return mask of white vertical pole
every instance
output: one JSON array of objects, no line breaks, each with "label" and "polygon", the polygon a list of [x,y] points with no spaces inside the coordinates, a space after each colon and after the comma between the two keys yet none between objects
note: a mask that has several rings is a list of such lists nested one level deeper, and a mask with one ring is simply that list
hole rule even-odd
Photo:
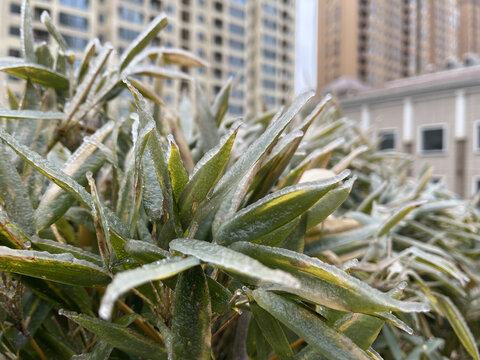
[{"label": "white vertical pole", "polygon": [[370,111],[368,105],[369,104],[362,104],[361,111],[361,127],[363,130],[367,130],[370,126]]},{"label": "white vertical pole", "polygon": [[455,112],[455,137],[460,139],[466,137],[466,106],[465,89],[460,89],[456,91]]},{"label": "white vertical pole", "polygon": [[403,108],[403,141],[405,142],[409,142],[413,141],[414,130],[413,119],[413,108],[412,101],[410,97],[408,97],[404,99]]}]

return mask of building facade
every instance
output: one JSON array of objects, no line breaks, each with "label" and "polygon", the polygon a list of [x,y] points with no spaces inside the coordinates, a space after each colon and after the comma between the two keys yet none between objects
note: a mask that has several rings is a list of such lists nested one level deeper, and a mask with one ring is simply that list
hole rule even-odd
[{"label": "building facade", "polygon": [[458,57],[461,58],[467,53],[473,53],[479,55],[480,53],[480,0],[458,0],[459,16],[458,43]]},{"label": "building facade", "polygon": [[371,86],[378,87],[391,80],[422,73],[435,67],[444,66],[446,60],[457,55],[456,43],[458,16],[456,0],[445,0],[441,1],[427,0],[325,0],[318,3],[318,54],[317,87],[321,88],[338,78],[344,76],[354,77]]},{"label": "building facade", "polygon": [[[30,0],[34,19],[34,33],[36,40],[52,43],[48,33],[40,20],[41,12],[47,11],[71,48],[76,51],[81,52],[89,40],[98,37],[102,42],[109,41],[121,52],[128,46],[153,18],[163,11],[168,15],[168,25],[154,42],[156,46],[176,47],[191,51],[208,62],[210,66],[206,68],[183,69],[198,80],[211,100],[230,76],[234,78],[229,111],[233,115],[253,116],[268,108],[279,106],[289,101],[294,92],[295,0],[85,0]],[[0,13],[5,14],[0,25],[0,56],[20,56],[20,22],[21,0],[1,0]],[[162,92],[166,104],[178,104],[182,91],[189,91],[193,96],[194,90],[192,84],[166,79]],[[18,83],[24,81],[8,77],[9,81]],[[0,74],[0,81],[7,79],[6,74]]]},{"label": "building facade", "polygon": [[434,178],[443,180],[447,187],[462,196],[468,197],[480,190],[480,66],[476,65],[398,80],[387,83],[383,88],[360,91],[356,95],[343,98],[341,104],[345,116],[361,123],[363,128],[371,128],[377,136],[381,149],[391,149],[410,153],[413,157],[411,173],[417,177],[427,163],[434,167]]}]

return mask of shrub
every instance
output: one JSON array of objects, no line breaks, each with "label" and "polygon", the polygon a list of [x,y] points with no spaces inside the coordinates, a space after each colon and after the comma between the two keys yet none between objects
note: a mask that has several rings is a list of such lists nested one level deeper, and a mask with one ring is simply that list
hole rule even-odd
[{"label": "shrub", "polygon": [[[243,124],[225,117],[231,83],[227,83],[211,105],[198,85],[194,110],[185,98],[179,119],[166,109],[156,91],[147,87],[139,76],[191,80],[186,74],[161,67],[166,63],[200,67],[204,62],[188,52],[147,46],[166,23],[166,17],[159,15],[117,61],[111,46],[90,41],[77,69],[72,68],[77,56],[72,53],[45,13],[41,19],[59,46],[54,56],[46,45],[34,46],[28,0],[22,6],[22,59],[0,59],[0,70],[26,79],[24,93],[20,101],[8,90],[10,109],[0,109],[2,124],[0,131],[0,216],[1,321],[0,343],[3,358],[79,359],[138,358],[165,359],[274,359],[380,359],[377,349],[387,358],[461,356],[467,352],[478,360],[478,351],[469,327],[478,319],[478,264],[478,213],[469,205],[437,187],[428,184],[428,172],[415,184],[394,172],[407,163],[401,154],[378,153],[352,122],[339,118],[335,105],[328,96],[305,117],[299,115],[313,94],[300,95],[286,110],[264,114]],[[115,109],[125,88],[132,93],[135,107],[124,117]],[[444,330],[449,328],[436,319],[446,317],[462,345]],[[431,306],[437,315],[425,314]]]}]

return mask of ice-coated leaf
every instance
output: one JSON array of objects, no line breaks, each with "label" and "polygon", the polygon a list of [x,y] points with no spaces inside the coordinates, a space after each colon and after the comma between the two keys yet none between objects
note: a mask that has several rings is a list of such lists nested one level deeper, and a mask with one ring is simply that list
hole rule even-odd
[{"label": "ice-coated leaf", "polygon": [[480,355],[476,343],[475,338],[461,313],[449,297],[439,294],[435,294],[431,299],[432,303],[439,311],[439,313],[446,317],[449,323],[460,341],[472,358],[476,360],[480,359]]},{"label": "ice-coated leaf", "polygon": [[[105,161],[105,156],[101,150],[95,145],[88,141],[84,141],[82,145],[73,153],[64,165],[61,172],[64,176],[71,177],[75,182],[81,186],[87,185],[87,180],[85,176],[88,171],[96,173]],[[58,186],[51,184],[47,189],[43,195],[39,205],[35,212],[36,228],[40,230],[50,225],[63,215],[74,202],[74,198],[70,192],[65,192]],[[114,127],[114,122],[108,122],[94,133],[90,138],[99,142],[103,142],[111,133]],[[82,187],[83,192],[87,192]]]},{"label": "ice-coated leaf", "polygon": [[51,87],[60,90],[69,88],[69,80],[63,75],[53,70],[41,65],[35,63],[25,62],[23,60],[16,58],[6,57],[0,59],[0,71],[2,71],[24,79],[29,79],[34,82],[47,87]]},{"label": "ice-coated leaf", "polygon": [[12,219],[22,231],[29,235],[33,235],[35,233],[34,224],[34,212],[26,191],[22,183],[21,178],[14,165],[9,159],[10,157],[5,148],[5,145],[0,144],[0,198],[10,219]]},{"label": "ice-coated leaf", "polygon": [[23,0],[21,8],[21,21],[20,32],[22,43],[22,57],[26,60],[24,61],[35,63],[37,59],[35,52],[34,36],[33,31],[33,23],[32,25],[33,18],[32,14],[29,0]]},{"label": "ice-coated leaf", "polygon": [[384,324],[383,320],[370,315],[355,313],[348,313],[342,317],[342,318],[335,322],[334,327],[346,335],[357,345],[363,350],[367,350],[374,342],[381,330]]},{"label": "ice-coated leaf", "polygon": [[65,122],[72,120],[76,122],[80,120],[80,116],[83,116],[83,112],[78,112],[77,118],[75,115],[81,104],[86,98],[89,93],[92,86],[113,50],[113,47],[110,45],[106,45],[101,51],[97,57],[96,57],[94,62],[90,64],[90,69],[86,74],[82,82],[78,86],[75,90],[75,94],[65,106]]},{"label": "ice-coated leaf", "polygon": [[254,302],[251,302],[249,306],[252,313],[265,338],[280,359],[284,360],[293,359],[294,353],[290,346],[289,342],[278,320],[269,313]]},{"label": "ice-coated leaf", "polygon": [[152,160],[149,152],[147,150],[142,157],[142,168],[143,204],[146,212],[150,220],[153,222],[160,220],[163,213],[163,194],[159,184]]},{"label": "ice-coated leaf", "polygon": [[164,259],[173,256],[165,250],[164,250],[153,244],[144,241],[134,240],[128,240],[124,247],[126,252],[130,255],[140,263],[145,264]]},{"label": "ice-coated leaf", "polygon": [[352,151],[335,165],[332,169],[333,172],[338,173],[344,170],[361,154],[369,150],[368,146],[362,145]]},{"label": "ice-coated leaf", "polygon": [[65,117],[64,113],[60,112],[45,111],[27,110],[9,110],[0,108],[0,117],[14,119],[38,120],[61,120]]},{"label": "ice-coated leaf", "polygon": [[32,248],[35,250],[48,252],[52,254],[56,254],[69,253],[73,255],[76,259],[88,261],[100,267],[104,266],[101,257],[93,253],[74,246],[68,244],[64,244],[54,241],[46,239],[37,239],[32,241]]},{"label": "ice-coated leaf", "polygon": [[89,41],[84,51],[78,67],[76,71],[76,83],[79,84],[81,83],[89,68],[91,59],[92,59],[97,49],[97,47],[100,47],[100,44],[97,38]]},{"label": "ice-coated leaf", "polygon": [[324,196],[308,211],[307,222],[307,231],[323,221],[339,207],[348,197],[351,191],[356,178],[354,177],[342,184],[338,186],[331,190]]},{"label": "ice-coated leaf", "polygon": [[197,266],[183,272],[179,275],[175,291],[172,331],[172,359],[177,360],[189,359],[210,360],[211,352],[211,308],[209,292],[205,275],[201,267]]},{"label": "ice-coated leaf", "polygon": [[231,273],[247,277],[257,283],[269,283],[282,284],[296,288],[298,284],[297,280],[291,275],[285,272],[278,270],[274,270],[265,266],[258,261],[241,253],[219,245],[193,239],[175,239],[170,242],[170,248],[186,255],[191,255],[203,261],[214,265]]},{"label": "ice-coated leaf", "polygon": [[167,18],[165,14],[161,13],[151,21],[147,28],[143,32],[138,35],[136,39],[132,41],[128,48],[124,52],[120,60],[120,70],[125,69],[134,58],[137,55],[155,38],[161,29],[167,25]]},{"label": "ice-coated leaf", "polygon": [[[28,163],[38,170],[44,175],[53,181],[59,186],[64,189],[90,208],[92,207],[92,200],[90,194],[77,182],[68,175],[57,168],[47,160],[42,157],[37,153],[31,150],[27,147],[18,143],[12,136],[8,134],[2,129],[0,129],[0,138]],[[38,208],[36,209],[36,216],[38,212]]]},{"label": "ice-coated leaf", "polygon": [[69,47],[63,36],[60,33],[55,26],[48,12],[44,11],[43,11],[41,15],[41,21],[45,26],[50,34],[55,40],[61,49],[65,52],[69,50]]},{"label": "ice-coated leaf", "polygon": [[287,300],[281,296],[261,289],[258,289],[252,292],[253,297],[260,307],[264,309],[311,345],[321,352],[326,358],[330,359],[345,360],[350,359],[354,360],[365,359],[370,359],[368,355],[346,336],[332,328],[323,322],[318,315],[309,309],[291,300]]},{"label": "ice-coated leaf", "polygon": [[286,224],[309,209],[323,196],[332,188],[348,175],[348,170],[346,172],[328,179],[291,186],[266,196],[260,200],[241,210],[237,213],[220,227],[215,235],[215,241],[220,244],[229,244],[239,241],[250,241],[262,236]]},{"label": "ice-coated leaf", "polygon": [[163,48],[161,52],[163,59],[167,62],[177,64],[181,66],[190,66],[195,67],[200,66],[205,67],[209,64],[204,60],[191,52],[182,49],[170,48]]},{"label": "ice-coated leaf", "polygon": [[124,293],[138,286],[154,280],[160,280],[171,277],[187,269],[200,264],[199,260],[193,257],[173,257],[145,265],[142,267],[131,270],[124,271],[116,275],[113,280],[108,286],[102,299],[99,311],[100,317],[104,319],[110,319],[115,301]]},{"label": "ice-coated leaf", "polygon": [[392,214],[379,228],[377,232],[377,236],[382,236],[388,233],[391,228],[402,220],[412,211],[425,203],[425,201],[417,201],[409,203],[403,206]]},{"label": "ice-coated leaf", "polygon": [[183,165],[180,153],[176,144],[172,136],[169,136],[170,150],[170,154],[168,162],[168,167],[170,175],[172,186],[172,190],[176,201],[178,202],[183,191],[188,182],[189,177]]},{"label": "ice-coated leaf", "polygon": [[161,98],[155,91],[156,90],[152,89],[140,81],[135,78],[131,76],[126,78],[128,79],[128,80],[144,97],[155,102],[156,104],[161,105],[165,105],[164,101]]},{"label": "ice-coated leaf", "polygon": [[406,312],[423,312],[431,310],[428,304],[396,300],[343,271],[335,266],[327,264],[316,258],[285,249],[270,247],[244,242],[237,242],[231,246],[232,249],[255,259],[270,267],[281,269],[292,274],[300,280],[301,286],[292,290],[285,286],[274,285],[269,288],[293,293],[308,300],[337,310],[367,313],[396,310]]},{"label": "ice-coated leaf", "polygon": [[200,84],[196,83],[195,93],[196,95],[196,106],[198,117],[198,123],[201,136],[200,141],[201,139],[202,149],[204,153],[211,149],[217,146],[220,137],[214,115],[204,92]]},{"label": "ice-coated leaf", "polygon": [[124,75],[126,76],[130,76],[134,75],[139,76],[143,75],[161,78],[170,79],[174,79],[191,81],[193,79],[189,75],[183,72],[153,65],[137,65],[135,66],[129,67],[125,70]]},{"label": "ice-coated leaf", "polygon": [[192,219],[195,211],[199,204],[203,201],[220,178],[227,164],[233,144],[239,129],[239,124],[237,124],[221,139],[219,144],[204,155],[195,167],[188,182],[185,186],[179,200],[180,215],[184,226],[188,225]]},{"label": "ice-coated leaf", "polygon": [[51,254],[47,252],[27,250],[14,250],[0,245],[0,269],[4,271],[25,275],[65,284],[69,284],[79,286],[103,286],[110,282],[110,277],[106,271],[94,264],[84,260],[76,259],[71,253],[57,254]]},{"label": "ice-coated leaf", "polygon": [[214,102],[212,106],[212,112],[214,116],[217,126],[221,126],[220,125],[226,113],[228,108],[228,104],[232,83],[232,79],[230,77],[220,90],[216,97]]},{"label": "ice-coated leaf", "polygon": [[108,322],[82,314],[78,314],[71,312],[60,310],[58,315],[62,315],[75,322],[102,339],[107,343],[129,354],[154,360],[167,360],[168,357],[166,349],[151,339],[144,336],[124,326],[117,324]]},{"label": "ice-coated leaf", "polygon": [[15,227],[4,215],[3,211],[0,210],[0,245],[6,246],[10,248],[19,249],[25,249],[26,247],[23,239],[21,234],[17,231]]},{"label": "ice-coated leaf", "polygon": [[225,174],[219,181],[214,190],[214,196],[218,197],[222,197],[242,179],[262,156],[272,145],[280,135],[288,124],[290,123],[300,110],[313,95],[313,92],[309,92],[300,95],[288,109],[285,113],[280,116],[278,120],[272,123],[248,148],[240,157],[236,162]]}]

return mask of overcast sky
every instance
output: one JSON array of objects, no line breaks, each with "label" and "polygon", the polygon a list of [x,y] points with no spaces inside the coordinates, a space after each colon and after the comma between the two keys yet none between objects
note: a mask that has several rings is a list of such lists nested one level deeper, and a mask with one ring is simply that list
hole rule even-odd
[{"label": "overcast sky", "polygon": [[297,28],[296,33],[296,59],[295,82],[295,93],[298,94],[310,89],[315,89],[316,85],[316,34],[317,30],[316,23],[316,6],[317,0],[297,0],[296,24]]}]

